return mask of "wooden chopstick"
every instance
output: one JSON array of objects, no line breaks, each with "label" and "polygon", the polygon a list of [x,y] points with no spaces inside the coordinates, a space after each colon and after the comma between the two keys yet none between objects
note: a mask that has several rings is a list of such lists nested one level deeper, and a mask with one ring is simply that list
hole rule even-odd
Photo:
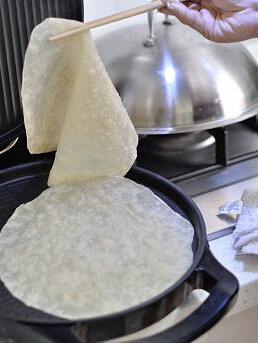
[{"label": "wooden chopstick", "polygon": [[111,23],[118,21],[135,16],[141,14],[145,13],[164,7],[164,5],[161,0],[160,0],[144,5],[128,10],[116,13],[93,21],[86,23],[81,27],[67,31],[49,38],[48,41],[54,41],[70,36],[74,35],[81,32],[85,31],[105,25]]}]

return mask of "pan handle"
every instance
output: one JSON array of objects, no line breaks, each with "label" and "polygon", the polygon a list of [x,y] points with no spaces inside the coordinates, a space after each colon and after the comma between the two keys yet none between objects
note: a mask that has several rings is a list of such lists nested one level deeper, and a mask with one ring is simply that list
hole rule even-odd
[{"label": "pan handle", "polygon": [[174,326],[156,335],[135,341],[133,343],[184,343],[189,342],[200,336],[214,325],[232,308],[236,301],[239,287],[238,281],[235,276],[222,266],[215,258],[208,247],[207,247],[197,270],[198,275],[197,280],[196,289],[203,289],[211,293],[203,304],[189,316]]},{"label": "pan handle", "polygon": [[[209,329],[214,325],[229,311],[236,301],[239,285],[236,277],[221,265],[215,258],[208,247],[207,247],[196,271],[196,280],[195,289],[203,289],[209,292],[210,294],[204,303],[199,308],[186,318],[174,326],[164,331],[153,336],[142,339],[130,341],[134,343],[186,343],[191,341],[198,337]],[[64,342],[74,343],[85,342],[94,342],[88,338],[80,340],[76,334],[74,328],[71,327],[64,330],[60,328],[60,335],[64,334],[61,341]]]},{"label": "pan handle", "polygon": [[[195,289],[203,289],[211,293],[206,300],[199,308],[186,318],[174,326],[151,337],[130,341],[134,343],[185,343],[190,342],[205,332],[218,322],[231,308],[235,303],[239,286],[238,282],[235,276],[222,266],[215,258],[207,247],[196,271],[196,280]],[[39,338],[38,342],[50,343],[54,342],[71,343],[93,342],[97,341],[88,337],[87,326],[78,324],[78,325],[43,326],[40,330],[39,328],[27,327],[26,330],[31,330],[31,334],[37,334]],[[28,339],[31,335],[27,335],[26,341],[23,341],[24,335],[24,331],[18,330],[17,332],[15,323],[8,323],[13,335],[16,330],[16,339],[19,335],[19,342],[33,343],[36,341]],[[49,339],[45,336],[46,332],[46,327]]]}]

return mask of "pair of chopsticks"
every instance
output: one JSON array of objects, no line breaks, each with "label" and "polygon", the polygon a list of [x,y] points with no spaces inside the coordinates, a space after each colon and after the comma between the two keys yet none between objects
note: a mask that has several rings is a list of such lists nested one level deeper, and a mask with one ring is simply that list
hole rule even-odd
[{"label": "pair of chopsticks", "polygon": [[55,41],[66,37],[74,35],[78,33],[82,32],[95,28],[111,23],[119,21],[128,18],[141,14],[149,12],[164,7],[164,5],[161,0],[158,0],[151,3],[144,5],[128,10],[113,14],[87,23],[82,26],[83,27],[78,28],[68,31],[62,33],[51,37],[47,40],[51,41]]}]

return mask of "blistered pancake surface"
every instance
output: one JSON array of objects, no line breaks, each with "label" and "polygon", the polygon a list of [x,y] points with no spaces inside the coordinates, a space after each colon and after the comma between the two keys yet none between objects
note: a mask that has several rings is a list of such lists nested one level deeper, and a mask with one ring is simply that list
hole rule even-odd
[{"label": "blistered pancake surface", "polygon": [[191,246],[193,235],[193,228],[189,222],[171,209],[148,189],[122,177],[102,178],[81,183],[56,186],[46,190],[37,198],[31,202],[20,206],[9,220],[0,233],[0,277],[10,292],[28,305],[60,317],[71,319],[88,318],[120,311],[141,303],[159,294],[177,281],[191,265],[193,256]]},{"label": "blistered pancake surface", "polygon": [[110,79],[100,59],[90,32],[72,36],[56,42],[48,42],[48,38],[58,33],[82,26],[83,23],[64,19],[48,18],[33,30],[26,53],[23,74],[22,95],[24,115],[28,146],[31,153],[44,153],[50,151],[57,150],[54,164],[48,182],[50,186],[72,182],[82,181],[106,176],[125,175],[135,161],[138,136],[117,92]]}]

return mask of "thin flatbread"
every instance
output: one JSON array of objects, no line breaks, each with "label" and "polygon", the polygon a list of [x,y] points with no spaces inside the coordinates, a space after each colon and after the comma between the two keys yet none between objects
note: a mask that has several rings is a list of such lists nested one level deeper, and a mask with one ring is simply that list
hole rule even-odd
[{"label": "thin flatbread", "polygon": [[71,45],[67,46],[67,49],[71,49],[75,57],[79,72],[77,75],[74,86],[74,91],[71,93],[68,111],[58,145],[55,161],[49,177],[48,185],[51,186],[58,184],[81,181],[106,176],[125,175],[131,167],[135,160],[136,156],[136,149],[138,142],[138,137],[131,121],[123,105],[119,96],[106,72],[98,54],[93,41],[89,32],[87,32]]},{"label": "thin flatbread", "polygon": [[[56,158],[50,176],[48,184],[52,186],[58,184],[80,181],[106,176],[125,175],[135,161],[138,138],[132,123],[115,88],[107,74],[98,54],[90,33],[88,32],[52,43],[47,42],[47,38],[57,33],[82,25],[82,23],[61,19],[49,18],[35,28],[32,34],[25,60],[23,85],[22,90],[25,121],[29,150],[33,153],[39,153],[57,149]],[[36,88],[42,83],[40,90]]]},{"label": "thin flatbread", "polygon": [[122,177],[110,177],[80,183],[56,186],[46,190],[37,198],[31,202],[20,206],[9,220],[0,233],[0,271],[1,279],[12,294],[28,305],[54,315],[70,319],[89,318],[117,312],[139,304],[163,292],[180,278],[191,265],[193,256],[191,246],[194,230],[189,222],[171,209],[148,189]]},{"label": "thin flatbread", "polygon": [[57,41],[54,45],[48,42],[49,37],[75,27],[79,27],[83,24],[75,21],[51,18],[46,20],[32,31],[28,47],[26,51],[23,70],[23,75],[22,88],[21,92],[23,105],[24,119],[27,137],[27,144],[29,151],[33,154],[43,153],[56,150],[62,128],[67,112],[67,104],[76,76],[77,70],[77,66],[70,62],[71,58],[69,55],[70,51],[65,49],[65,45],[70,43],[71,39]]}]

